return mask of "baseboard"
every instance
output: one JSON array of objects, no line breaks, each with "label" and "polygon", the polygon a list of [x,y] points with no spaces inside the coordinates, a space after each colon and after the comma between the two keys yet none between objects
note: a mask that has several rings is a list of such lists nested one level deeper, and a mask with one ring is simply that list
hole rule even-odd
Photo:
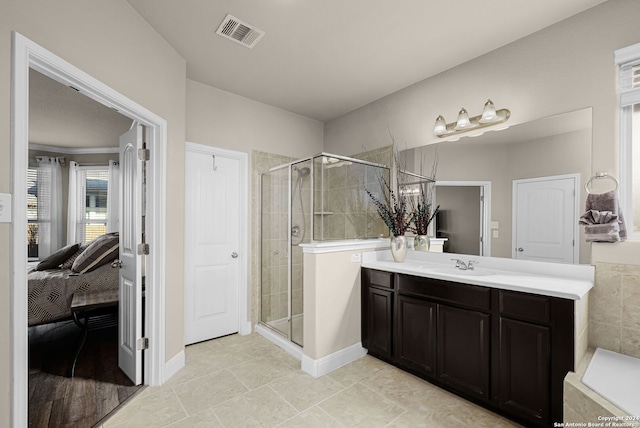
[{"label": "baseboard", "polygon": [[361,342],[353,345],[319,359],[315,360],[305,355],[302,355],[302,371],[316,378],[324,375],[362,357],[367,354],[367,350],[363,348]]},{"label": "baseboard", "polygon": [[167,362],[165,363],[164,374],[164,383],[168,380],[179,371],[186,366],[186,360],[185,351],[183,350],[173,357]]},{"label": "baseboard", "polygon": [[246,335],[251,334],[252,332],[252,325],[250,321],[246,321],[248,322],[241,322],[239,328],[239,334],[243,336]]},{"label": "baseboard", "polygon": [[303,352],[302,348],[295,344],[289,341],[282,336],[276,333],[270,329],[260,324],[256,325],[256,333],[257,333],[286,351],[295,358],[299,360],[303,357]]}]

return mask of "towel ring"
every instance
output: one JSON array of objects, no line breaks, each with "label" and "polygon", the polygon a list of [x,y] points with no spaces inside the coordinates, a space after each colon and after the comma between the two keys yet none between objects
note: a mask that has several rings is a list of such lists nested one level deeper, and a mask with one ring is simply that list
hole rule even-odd
[{"label": "towel ring", "polygon": [[594,179],[608,179],[606,178],[613,180],[615,183],[615,189],[612,191],[617,191],[619,184],[618,180],[614,177],[609,175],[608,172],[596,172],[596,174],[589,179],[585,185],[585,189],[588,194],[591,194],[591,190],[589,187],[591,183]]}]

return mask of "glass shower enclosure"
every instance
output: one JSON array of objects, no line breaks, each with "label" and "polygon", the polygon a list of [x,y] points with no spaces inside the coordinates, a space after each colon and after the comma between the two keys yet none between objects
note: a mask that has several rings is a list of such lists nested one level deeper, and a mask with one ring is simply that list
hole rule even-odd
[{"label": "glass shower enclosure", "polygon": [[299,346],[303,346],[303,249],[300,245],[319,241],[388,237],[388,230],[380,218],[366,191],[383,198],[384,187],[380,185],[381,180],[389,180],[389,167],[356,159],[322,153],[318,155],[276,167],[261,175],[261,240],[260,297],[260,323],[282,335]]}]

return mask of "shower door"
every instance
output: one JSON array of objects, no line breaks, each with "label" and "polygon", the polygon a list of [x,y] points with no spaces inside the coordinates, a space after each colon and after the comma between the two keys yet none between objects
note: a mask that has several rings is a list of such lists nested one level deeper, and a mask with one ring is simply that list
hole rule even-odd
[{"label": "shower door", "polygon": [[288,166],[262,174],[261,179],[261,255],[260,319],[261,323],[288,337],[290,336],[289,310],[289,259],[288,255],[289,237],[289,185],[290,179]]},{"label": "shower door", "polygon": [[313,212],[311,195],[312,183],[312,169],[311,160],[306,160],[291,165],[290,198],[290,240],[289,244],[290,252],[290,311],[291,323],[290,340],[298,345],[303,346],[303,323],[304,319],[303,306],[303,251],[299,244],[310,242],[312,237],[312,216]]},{"label": "shower door", "polygon": [[277,331],[298,345],[303,346],[303,269],[302,265],[303,253],[300,244],[311,241],[312,214],[311,207],[311,162],[308,160],[272,170],[261,175],[261,269],[260,322]]}]

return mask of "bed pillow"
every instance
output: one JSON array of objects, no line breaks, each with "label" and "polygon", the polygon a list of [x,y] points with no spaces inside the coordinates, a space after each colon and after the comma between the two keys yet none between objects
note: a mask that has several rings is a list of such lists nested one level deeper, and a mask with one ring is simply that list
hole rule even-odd
[{"label": "bed pillow", "polygon": [[36,266],[35,270],[40,271],[44,270],[57,268],[78,250],[79,244],[76,243],[68,245],[56,251],[43,260]]},{"label": "bed pillow", "polygon": [[84,243],[86,244],[78,244],[79,246],[76,252],[70,256],[67,260],[62,263],[61,268],[62,269],[71,269],[76,258],[88,247],[89,243]]},{"label": "bed pillow", "polygon": [[113,234],[108,234],[100,236],[90,243],[87,247],[75,260],[71,268],[72,271],[80,274],[85,273],[110,262],[117,258],[119,253],[119,237],[117,233]]}]

